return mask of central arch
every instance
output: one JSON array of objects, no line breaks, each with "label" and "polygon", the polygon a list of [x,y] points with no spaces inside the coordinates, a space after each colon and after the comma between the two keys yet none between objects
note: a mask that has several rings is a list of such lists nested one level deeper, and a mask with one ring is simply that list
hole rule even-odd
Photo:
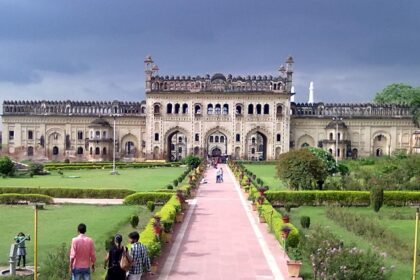
[{"label": "central arch", "polygon": [[188,141],[189,143],[188,132],[184,129],[179,127],[175,127],[167,132],[165,138],[165,145],[166,149],[165,154],[166,156],[166,160],[173,162],[174,161],[178,161],[184,158],[188,155]]},{"label": "central arch", "polygon": [[263,161],[267,160],[268,140],[267,134],[261,129],[259,127],[248,132],[246,139],[246,156],[248,160],[259,161]]},{"label": "central arch", "polygon": [[228,131],[225,129],[221,127],[218,126],[214,128],[207,131],[204,138],[205,142],[205,150],[206,148],[205,154],[209,157],[224,157],[229,155],[228,147],[229,139],[228,135],[229,135]]}]

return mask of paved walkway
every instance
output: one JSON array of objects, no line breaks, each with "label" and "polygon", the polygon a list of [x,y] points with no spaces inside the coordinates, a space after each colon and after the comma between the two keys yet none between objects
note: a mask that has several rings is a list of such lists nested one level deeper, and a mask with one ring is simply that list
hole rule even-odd
[{"label": "paved walkway", "polygon": [[273,240],[266,241],[267,238],[272,238],[264,227],[256,222],[255,216],[241,192],[232,174],[226,165],[220,165],[224,171],[224,183],[215,184],[215,169],[211,168],[206,174],[208,184],[202,185],[196,199],[190,207],[186,220],[181,227],[179,236],[175,241],[158,279],[201,279],[205,280],[216,279],[273,279],[280,280],[287,279],[282,272],[285,271],[284,260],[284,255]]}]

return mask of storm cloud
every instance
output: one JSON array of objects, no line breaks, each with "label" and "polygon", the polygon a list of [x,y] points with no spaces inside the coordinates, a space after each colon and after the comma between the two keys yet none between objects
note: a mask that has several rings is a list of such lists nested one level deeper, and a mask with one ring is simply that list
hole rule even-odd
[{"label": "storm cloud", "polygon": [[296,101],[306,101],[309,82],[315,81],[315,101],[338,102],[362,102],[371,100],[375,93],[390,83],[403,82],[418,86],[420,69],[420,37],[417,32],[420,28],[420,1],[355,0],[351,1],[323,0],[292,1],[266,0],[193,1],[189,0],[164,1],[116,0],[74,0],[70,1],[58,0],[2,0],[0,4],[0,100],[8,99],[139,100],[144,99],[143,57],[150,53],[164,75],[199,75],[218,72],[246,75],[275,74],[287,55],[293,55],[295,59],[295,85],[297,93]]}]

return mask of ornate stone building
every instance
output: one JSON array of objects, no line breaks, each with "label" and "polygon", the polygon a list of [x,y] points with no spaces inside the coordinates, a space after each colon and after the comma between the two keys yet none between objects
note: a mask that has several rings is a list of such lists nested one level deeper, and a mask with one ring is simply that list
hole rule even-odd
[{"label": "ornate stone building", "polygon": [[[409,153],[420,153],[420,132],[414,127],[409,108],[405,106],[366,104],[329,104],[319,103],[297,104],[293,102],[293,59],[288,57],[276,76],[236,76],[219,74],[200,76],[158,76],[158,68],[149,56],[145,58],[146,101],[138,102],[8,101],[3,102],[3,130],[2,145],[3,153],[19,159],[31,158],[41,160],[111,160],[115,138],[116,157],[121,160],[178,160],[189,154],[205,156],[228,156],[232,158],[254,160],[271,160],[290,149],[311,146],[322,147],[340,158],[374,155],[378,156],[387,155],[397,150],[403,150]],[[313,101],[313,85],[311,85],[309,101]]]}]

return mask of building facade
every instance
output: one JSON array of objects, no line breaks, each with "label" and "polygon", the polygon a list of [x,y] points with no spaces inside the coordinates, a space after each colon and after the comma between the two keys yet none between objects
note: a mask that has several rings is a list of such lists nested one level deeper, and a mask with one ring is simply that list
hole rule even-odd
[{"label": "building facade", "polygon": [[202,156],[228,156],[235,159],[258,160],[272,160],[287,151],[308,146],[317,146],[329,151],[341,159],[351,157],[388,155],[399,150],[409,153],[420,153],[420,131],[414,126],[409,107],[397,105],[359,104],[335,104],[313,103],[313,83],[310,88],[310,103],[300,104],[293,102],[293,59],[288,57],[276,76],[236,76],[219,74],[200,76],[158,76],[158,68],[149,55],[145,60],[145,77],[146,101],[138,102],[13,101],[3,101],[3,125],[2,152],[17,159],[91,161],[112,159],[115,144],[116,158],[120,160],[179,160],[190,154]]}]

